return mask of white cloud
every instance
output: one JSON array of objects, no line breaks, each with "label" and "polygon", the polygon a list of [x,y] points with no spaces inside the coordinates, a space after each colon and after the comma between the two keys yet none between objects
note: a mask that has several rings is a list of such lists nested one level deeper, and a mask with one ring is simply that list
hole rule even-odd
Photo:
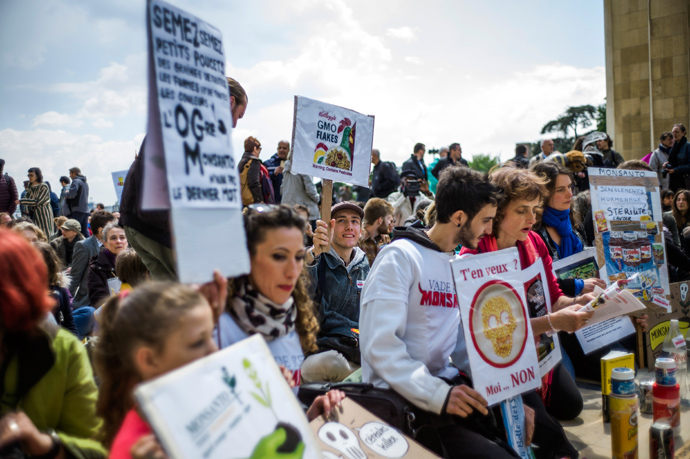
[{"label": "white cloud", "polygon": [[422,59],[416,56],[406,56],[404,59],[404,61],[412,64],[418,65],[422,65],[423,63]]},{"label": "white cloud", "polygon": [[407,42],[411,42],[416,40],[417,38],[415,30],[411,27],[407,26],[396,28],[388,28],[386,31],[386,35],[389,37]]},{"label": "white cloud", "polygon": [[78,127],[84,123],[75,117],[67,114],[62,114],[54,111],[50,111],[39,115],[34,118],[32,124],[33,127]]},{"label": "white cloud", "polygon": [[0,149],[3,153],[7,162],[5,170],[16,179],[22,178],[25,170],[31,167],[40,167],[46,179],[54,187],[58,186],[59,176],[68,175],[69,167],[78,166],[87,177],[90,188],[90,196],[96,201],[102,201],[109,205],[116,201],[110,173],[114,171],[128,169],[143,139],[144,134],[138,134],[127,140],[111,141],[92,134],[78,135],[62,130],[39,129],[22,131],[7,129],[0,131]]}]

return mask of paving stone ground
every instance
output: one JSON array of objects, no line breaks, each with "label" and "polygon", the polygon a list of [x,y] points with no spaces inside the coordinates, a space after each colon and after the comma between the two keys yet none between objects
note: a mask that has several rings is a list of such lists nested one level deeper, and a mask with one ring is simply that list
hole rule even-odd
[{"label": "paving stone ground", "polygon": [[[611,449],[610,424],[603,424],[601,409],[601,391],[593,384],[577,382],[584,399],[584,410],[576,420],[562,423],[571,442],[579,450],[581,459],[611,459]],[[690,408],[684,405],[681,409],[681,436],[676,438],[676,459],[690,459]],[[641,413],[638,422],[638,459],[649,459],[649,429],[652,423],[652,415]],[[654,375],[644,370],[639,370],[637,379],[650,378]]]}]

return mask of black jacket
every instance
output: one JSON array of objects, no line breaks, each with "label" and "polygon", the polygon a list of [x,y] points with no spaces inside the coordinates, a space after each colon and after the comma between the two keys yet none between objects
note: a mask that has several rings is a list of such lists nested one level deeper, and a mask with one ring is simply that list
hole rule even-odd
[{"label": "black jacket", "polygon": [[117,277],[115,272],[115,268],[110,262],[104,248],[101,248],[99,254],[93,257],[89,266],[88,281],[88,289],[90,304],[93,308],[98,308],[104,300],[110,296],[108,284],[108,279]]},{"label": "black jacket", "polygon": [[411,170],[414,172],[418,179],[424,180],[428,180],[427,172],[427,168],[423,160],[421,160],[421,168],[416,157],[413,153],[410,159],[404,162],[402,166],[402,171]]},{"label": "black jacket", "polygon": [[146,151],[145,138],[140,148],[140,152],[131,165],[124,184],[120,207],[120,224],[133,229],[150,239],[168,248],[172,248],[170,224],[170,210],[145,210],[141,208],[144,174],[143,167]]},{"label": "black jacket", "polygon": [[449,166],[462,165],[469,167],[467,161],[461,158],[457,161],[453,162],[449,156],[440,159],[434,167],[431,173],[437,180],[442,170]]},{"label": "black jacket", "polygon": [[374,166],[372,173],[372,180],[371,189],[373,196],[385,199],[392,193],[397,190],[398,184],[394,172],[390,169],[394,166],[383,161],[379,161],[379,163]]}]

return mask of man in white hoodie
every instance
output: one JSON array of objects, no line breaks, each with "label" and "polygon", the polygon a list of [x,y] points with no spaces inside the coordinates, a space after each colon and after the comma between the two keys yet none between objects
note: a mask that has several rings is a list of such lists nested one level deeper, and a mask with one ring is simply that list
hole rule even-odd
[{"label": "man in white hoodie", "polygon": [[[491,232],[500,192],[480,174],[465,167],[448,167],[440,175],[436,197],[437,223],[429,230],[410,228],[394,230],[394,241],[382,249],[363,289],[360,314],[360,332],[363,380],[383,388],[390,387],[417,407],[423,415],[441,420],[444,415],[454,421],[436,429],[449,457],[515,457],[515,453],[501,440],[492,418],[485,399],[471,387],[471,380],[448,362],[455,348],[460,322],[458,303],[449,263],[454,258],[457,245],[476,247],[481,237]],[[533,412],[527,407],[527,437],[530,442],[533,426]]]}]

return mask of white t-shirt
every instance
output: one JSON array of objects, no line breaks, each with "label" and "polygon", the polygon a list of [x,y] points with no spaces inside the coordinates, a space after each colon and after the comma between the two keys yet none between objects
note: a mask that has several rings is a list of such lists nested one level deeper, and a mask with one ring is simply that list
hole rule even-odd
[{"label": "white t-shirt", "polygon": [[[277,363],[284,366],[293,373],[293,379],[296,388],[300,384],[301,380],[301,366],[305,357],[303,353],[297,332],[294,330],[282,337],[266,342]],[[216,339],[220,335],[219,348],[225,348],[250,336],[240,328],[228,312],[224,312],[220,317],[216,332]]]},{"label": "white t-shirt", "polygon": [[362,357],[363,380],[379,387],[391,387],[409,400],[424,409],[439,413],[445,401],[450,386],[438,377],[452,378],[458,374],[458,370],[450,366],[449,357],[455,348],[460,322],[460,316],[450,264],[455,255],[436,251],[407,239],[398,239],[382,249],[363,289],[360,316],[360,334]]}]

